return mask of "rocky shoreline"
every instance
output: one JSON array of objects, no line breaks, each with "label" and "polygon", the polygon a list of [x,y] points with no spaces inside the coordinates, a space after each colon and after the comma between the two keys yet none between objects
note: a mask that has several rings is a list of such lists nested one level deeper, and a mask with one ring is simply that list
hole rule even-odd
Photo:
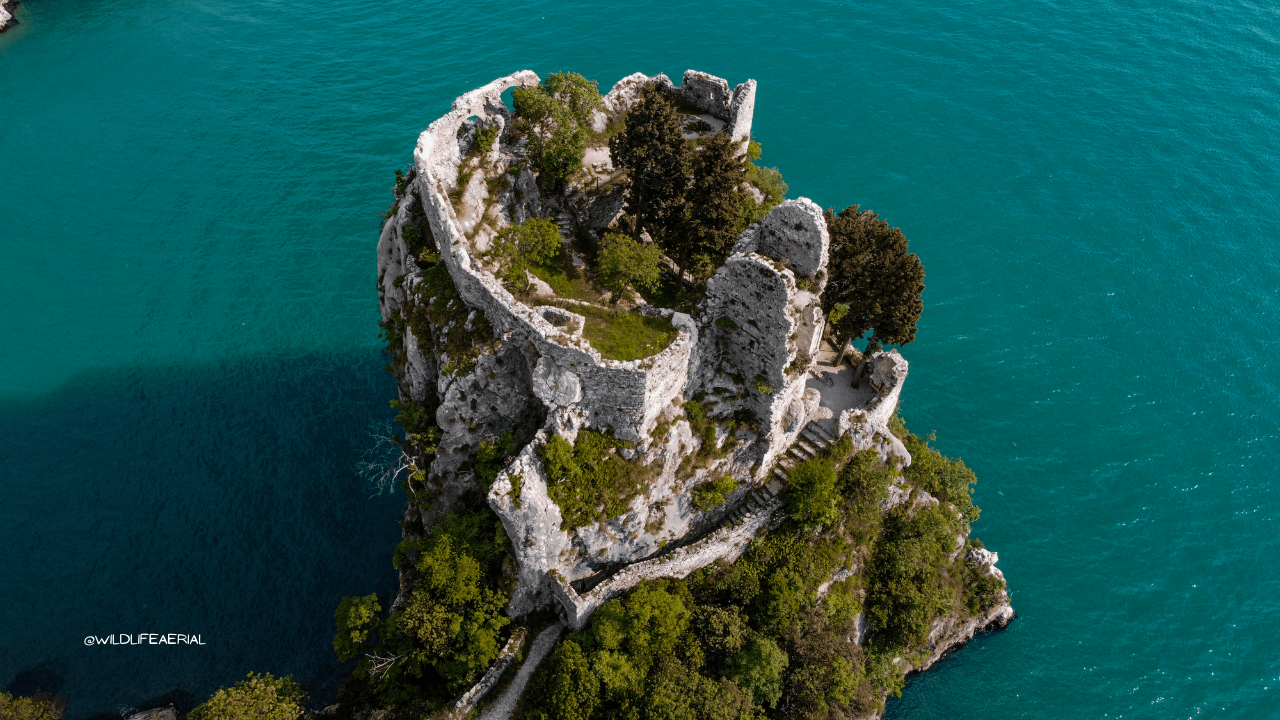
[{"label": "rocky shoreline", "polygon": [[18,4],[18,0],[0,0],[0,32],[3,32],[18,24],[13,14]]}]

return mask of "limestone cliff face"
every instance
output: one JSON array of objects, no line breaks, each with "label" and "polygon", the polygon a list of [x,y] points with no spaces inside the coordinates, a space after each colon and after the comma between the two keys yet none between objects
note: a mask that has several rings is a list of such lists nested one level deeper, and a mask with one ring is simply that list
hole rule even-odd
[{"label": "limestone cliff face", "polygon": [[[558,601],[573,619],[639,579],[679,566],[685,572],[737,552],[769,520],[778,486],[763,494],[775,462],[811,420],[838,422],[865,445],[879,442],[909,463],[905,449],[883,441],[907,364],[895,354],[880,354],[872,363],[882,388],[862,399],[858,415],[821,405],[822,392],[808,385],[824,327],[818,299],[826,282],[828,232],[820,209],[808,199],[788,200],[747,230],[710,282],[696,318],[673,310],[642,306],[643,313],[670,320],[676,336],[666,349],[637,361],[606,360],[582,335],[586,320],[567,303],[540,305],[518,301],[494,274],[483,253],[501,228],[534,216],[564,216],[585,232],[599,232],[620,214],[623,195],[576,189],[554,198],[541,193],[524,163],[524,147],[508,133],[511,117],[499,95],[509,88],[540,83],[535,73],[522,70],[464,95],[420,136],[409,173],[378,244],[382,320],[401,329],[395,368],[402,398],[434,408],[441,435],[425,475],[438,500],[429,509],[409,507],[428,528],[458,494],[481,487],[472,468],[482,444],[511,433],[518,447],[487,490],[488,503],[504,524],[514,549],[516,586],[508,611],[516,616]],[[608,434],[633,446],[619,452],[652,478],[623,514],[579,527],[564,527],[564,514],[549,494],[548,478],[536,451],[554,433],[572,442],[584,428]],[[645,83],[652,82],[722,122],[736,140],[748,138],[756,84],[750,80],[732,91],[722,79],[689,70],[678,89],[664,76],[629,75],[608,92],[597,123],[608,124],[630,108]],[[700,395],[711,418],[753,417],[755,428],[716,429],[713,450],[702,447],[708,436],[696,437],[680,406]],[[695,509],[690,492],[697,483],[728,474],[740,485],[721,507],[705,513]],[[497,129],[499,138],[488,153],[479,153],[474,139],[485,127]],[[738,517],[739,530],[716,529],[730,516]],[[702,466],[690,470],[686,461],[701,449]],[[756,496],[750,521],[742,520],[743,506]]]}]

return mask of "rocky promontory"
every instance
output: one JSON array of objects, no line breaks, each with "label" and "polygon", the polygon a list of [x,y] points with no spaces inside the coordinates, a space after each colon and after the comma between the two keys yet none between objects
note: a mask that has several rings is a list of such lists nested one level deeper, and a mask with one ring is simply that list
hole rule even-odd
[{"label": "rocky promontory", "polygon": [[[580,654],[596,707],[637,707],[654,702],[676,675],[705,678],[714,705],[772,715],[780,702],[843,718],[877,714],[906,671],[923,669],[982,629],[1005,626],[1013,616],[995,555],[969,539],[971,472],[907,431],[896,413],[909,365],[898,350],[838,353],[827,286],[842,281],[830,259],[845,247],[829,226],[835,216],[807,198],[769,198],[750,138],[757,88],[689,70],[678,87],[666,75],[624,77],[603,97],[574,77],[517,72],[461,96],[419,136],[412,167],[400,175],[377,249],[381,310],[404,432],[395,476],[409,496],[396,560],[402,582],[386,623],[339,609],[339,630],[366,644],[360,682],[380,691],[416,651],[456,703],[419,702],[463,714],[493,689],[537,624],[558,621],[571,631],[531,682],[546,693]],[[724,250],[678,264],[673,230],[660,237],[639,164],[623,165],[618,148],[642,135],[638,117],[658,112],[653,128],[678,117],[694,196],[716,147],[731,146],[725,177],[746,178],[735,191],[746,226]],[[668,662],[621,638],[637,631],[641,602],[657,602],[686,636]],[[610,281],[614,258],[661,254],[661,280]],[[445,579],[465,565],[496,579],[466,600],[446,600]],[[564,139],[582,155],[552,183],[549,147]],[[925,547],[913,568],[894,568],[898,544]],[[520,703],[518,712],[533,718],[563,713],[540,700]],[[532,249],[542,227],[555,229],[555,247],[535,258]],[[460,620],[443,636],[431,613],[454,613]],[[458,670],[464,644],[493,646],[466,656],[475,669]],[[777,676],[757,687],[752,662]],[[928,596],[909,608],[894,592]],[[491,632],[465,629],[483,614]],[[804,628],[830,645],[814,650]],[[805,682],[826,694],[808,698]]]}]

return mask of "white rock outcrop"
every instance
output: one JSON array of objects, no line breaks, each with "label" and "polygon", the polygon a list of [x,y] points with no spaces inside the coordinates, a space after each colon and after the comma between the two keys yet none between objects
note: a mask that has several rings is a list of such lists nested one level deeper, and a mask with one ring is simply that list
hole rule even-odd
[{"label": "white rock outcrop", "polygon": [[[444,502],[477,487],[470,469],[481,443],[511,432],[521,446],[487,489],[487,499],[512,541],[517,582],[507,611],[517,616],[558,601],[575,625],[602,600],[655,573],[682,575],[722,557],[733,557],[768,521],[776,505],[743,519],[739,510],[811,419],[834,414],[806,384],[824,329],[819,297],[825,284],[829,237],[820,208],[807,199],[788,200],[742,234],[728,261],[713,275],[697,316],[645,306],[647,315],[669,319],[675,337],[663,351],[636,361],[605,359],[584,336],[585,319],[569,301],[533,306],[516,299],[495,275],[482,254],[494,232],[528,218],[566,212],[572,198],[541,194],[524,160],[525,148],[507,132],[511,114],[500,98],[506,89],[540,83],[536,74],[522,70],[463,95],[419,136],[412,168],[378,242],[379,284],[384,322],[405,325],[397,375],[402,398],[434,406],[441,435],[426,475]],[[554,433],[573,443],[583,428],[607,433],[634,446],[619,453],[648,469],[651,480],[622,515],[570,529],[549,491],[548,479],[536,451]],[[727,81],[691,70],[677,89],[665,75],[624,77],[604,97],[601,124],[616,122],[649,83],[722,120],[735,140],[749,137],[756,86],[751,80],[730,92]],[[744,413],[755,419],[758,432],[738,429],[735,439],[718,430],[715,444],[737,443],[704,468],[681,472],[681,463],[703,444],[683,418],[682,404],[699,396],[713,419]],[[624,197],[620,192],[582,192],[574,215],[583,231],[599,231],[619,217]],[[430,337],[417,337],[406,320],[434,300],[441,267],[459,297]],[[706,514],[693,508],[692,486],[722,474],[734,477],[741,487],[719,508]],[[887,421],[906,373],[905,361],[875,376],[891,385],[860,412]],[[460,328],[473,334],[474,363],[448,356],[464,352],[433,337]],[[481,157],[472,148],[480,128],[499,130],[493,150]],[[428,237],[440,260],[410,252],[410,237]],[[671,428],[660,439],[652,436],[658,424]],[[716,528],[734,512],[738,524]],[[611,167],[606,158],[593,157],[595,167]],[[854,422],[841,416],[847,431]]]},{"label": "white rock outcrop", "polygon": [[12,14],[17,4],[17,0],[0,0],[0,32],[4,32],[18,23]]}]

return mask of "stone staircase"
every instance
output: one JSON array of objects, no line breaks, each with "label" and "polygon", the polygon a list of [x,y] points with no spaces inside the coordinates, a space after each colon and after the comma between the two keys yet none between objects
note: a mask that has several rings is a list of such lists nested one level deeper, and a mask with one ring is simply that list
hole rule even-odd
[{"label": "stone staircase", "polygon": [[564,212],[559,212],[552,218],[558,227],[563,241],[567,243],[572,241],[571,220],[568,214]]},{"label": "stone staircase", "polygon": [[810,422],[802,430],[800,434],[787,452],[777,460],[773,470],[773,476],[776,481],[785,483],[787,476],[787,472],[797,464],[814,457],[833,443],[837,439],[815,422]]},{"label": "stone staircase", "polygon": [[837,439],[815,422],[810,422],[802,430],[796,440],[788,450],[776,463],[769,481],[755,490],[737,509],[726,518],[727,523],[738,523],[747,515],[766,510],[771,512],[779,507],[782,501],[777,497],[786,484],[788,471],[797,464],[818,455]]}]

